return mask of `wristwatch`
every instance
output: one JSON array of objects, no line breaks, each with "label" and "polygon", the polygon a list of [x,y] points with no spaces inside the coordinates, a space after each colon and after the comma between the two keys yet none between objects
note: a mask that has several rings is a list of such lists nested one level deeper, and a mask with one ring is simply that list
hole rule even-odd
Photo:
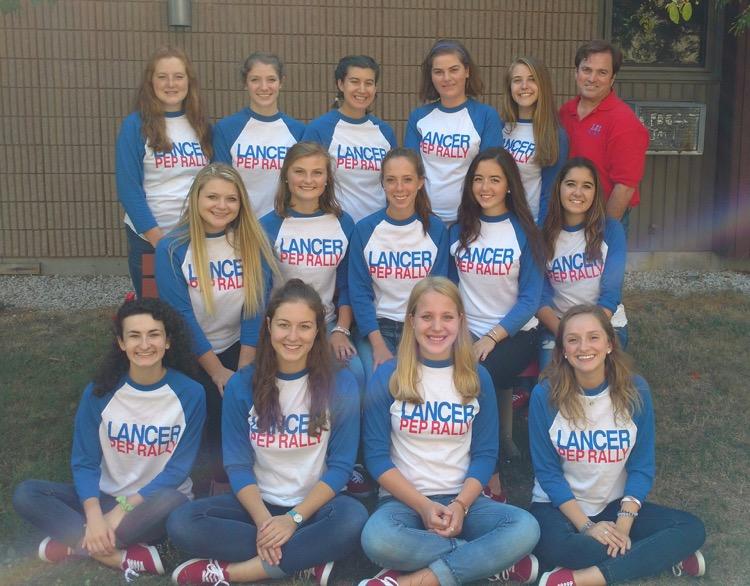
[{"label": "wristwatch", "polygon": [[295,509],[290,509],[292,510],[287,511],[287,513],[293,520],[298,527],[301,523],[302,523],[304,519],[302,515]]}]

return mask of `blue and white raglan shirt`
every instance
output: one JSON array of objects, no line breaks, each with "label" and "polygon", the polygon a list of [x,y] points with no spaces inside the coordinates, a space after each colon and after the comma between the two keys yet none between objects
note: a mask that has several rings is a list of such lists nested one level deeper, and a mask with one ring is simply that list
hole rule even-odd
[{"label": "blue and white raglan shirt", "polygon": [[203,152],[198,136],[183,112],[164,113],[167,134],[173,142],[172,152],[156,152],[148,145],[142,131],[142,120],[139,112],[134,112],[124,119],[116,142],[115,155],[115,174],[118,197],[126,212],[124,221],[135,233],[142,234],[158,225],[166,233],[175,226],[180,218],[187,195],[196,175],[209,161]]},{"label": "blue and white raglan shirt", "polygon": [[541,226],[547,214],[549,199],[552,187],[558,172],[568,157],[568,141],[566,132],[562,128],[558,128],[558,157],[557,162],[550,166],[542,167],[535,161],[536,145],[533,130],[533,122],[528,119],[519,119],[515,125],[507,124],[503,127],[502,139],[504,149],[512,155],[518,167],[529,206],[536,223]]},{"label": "blue and white raglan shirt", "polygon": [[365,218],[356,225],[352,237],[349,264],[349,296],[356,321],[361,333],[365,336],[378,329],[377,318],[384,318],[404,323],[408,299],[415,284],[426,276],[448,276],[448,235],[446,229],[436,216],[430,216],[429,228],[426,235],[417,213],[405,220],[395,220],[389,217],[384,209]]},{"label": "blue and white raglan shirt", "polygon": [[[476,478],[484,487],[494,470],[498,452],[499,426],[494,388],[489,374],[484,367],[478,366],[480,392],[477,398],[465,402],[456,389],[453,379],[454,368],[451,360],[440,361],[422,360],[419,369],[418,393],[425,399],[422,403],[412,403],[394,399],[389,389],[389,381],[396,368],[396,360],[392,359],[379,367],[368,384],[363,420],[363,439],[365,463],[373,478],[377,479],[390,469],[395,468],[423,495],[459,494],[467,477]],[[380,496],[387,496],[387,492],[381,487]]]},{"label": "blue and white raglan shirt", "polygon": [[214,157],[215,161],[231,165],[238,171],[248,192],[253,211],[258,218],[273,210],[275,196],[279,182],[280,170],[288,150],[301,139],[304,129],[304,124],[281,112],[271,116],[263,116],[248,108],[222,119],[215,126],[213,135]]},{"label": "blue and white raglan shirt", "polygon": [[586,245],[585,230],[582,224],[570,227],[563,227],[556,241],[553,259],[546,264],[546,277],[540,307],[549,306],[559,318],[574,305],[583,304],[596,304],[612,312],[611,324],[615,327],[624,327],[627,323],[624,307],[621,302],[621,293],[626,263],[627,243],[622,224],[618,221],[607,217],[604,227],[604,237],[601,247],[602,259],[598,261],[589,261],[585,256]]},{"label": "blue and white raglan shirt", "polygon": [[342,207],[356,222],[382,208],[386,204],[385,194],[380,182],[380,171],[382,161],[388,151],[397,146],[396,136],[389,124],[370,114],[358,119],[349,118],[336,110],[332,110],[307,124],[302,140],[317,142],[327,148],[335,163],[335,190],[337,198]]},{"label": "blue and white raglan shirt", "polygon": [[[204,306],[197,274],[194,265],[192,248],[189,241],[180,242],[182,234],[172,232],[159,241],[156,249],[155,274],[160,297],[178,311],[184,318],[192,335],[193,351],[198,357],[212,350],[218,355],[239,340],[242,345],[256,346],[262,321],[263,307],[254,315],[243,315],[244,299],[242,262],[225,232],[214,234],[206,234],[206,248],[213,295],[214,313],[210,316]],[[262,259],[265,286],[264,299],[268,296],[271,284],[271,270]]]},{"label": "blue and white raglan shirt", "polygon": [[498,216],[480,216],[481,227],[478,238],[469,244],[467,249],[459,249],[460,225],[454,224],[450,230],[450,253],[452,257],[450,276],[458,285],[465,307],[469,331],[479,338],[496,325],[502,326],[511,337],[521,330],[531,330],[539,324],[535,314],[539,306],[543,282],[542,272],[535,261],[527,238],[517,217],[511,211]]},{"label": "blue and white raglan shirt", "polygon": [[587,516],[596,516],[611,502],[626,495],[634,497],[644,502],[652,486],[655,473],[655,432],[653,406],[649,386],[641,376],[634,376],[633,381],[643,401],[642,408],[626,421],[616,420],[607,382],[593,389],[582,389],[585,421],[582,429],[566,419],[550,402],[549,379],[537,385],[532,392],[529,413],[529,438],[535,481],[532,496],[532,502],[551,502],[556,508],[574,498]]},{"label": "blue and white raglan shirt", "polygon": [[256,484],[264,501],[270,504],[289,507],[300,503],[318,482],[325,482],[335,494],[344,489],[353,469],[359,440],[360,422],[359,392],[353,375],[346,370],[338,371],[330,401],[327,427],[316,436],[310,433],[310,412],[311,400],[308,388],[308,374],[306,370],[293,374],[277,374],[276,382],[278,389],[282,420],[265,431],[259,428],[253,398],[252,378],[254,366],[250,365],[238,371],[228,382],[223,400],[222,429],[224,466],[235,494],[248,485]]},{"label": "blue and white raglan shirt", "polygon": [[169,488],[176,489],[192,499],[192,482],[189,475],[199,448],[206,413],[205,394],[201,385],[178,371],[168,368],[165,376],[153,385],[139,385],[125,375],[115,389],[100,398],[93,394],[93,382],[86,387],[76,413],[71,461],[73,481],[81,503],[90,497],[99,498],[101,493],[117,496],[128,496],[138,493],[145,499],[162,489]]},{"label": "blue and white raglan shirt", "polygon": [[425,185],[434,212],[446,225],[455,222],[465,176],[471,162],[480,151],[501,145],[501,133],[503,125],[496,110],[490,106],[470,98],[461,105],[453,108],[447,108],[436,102],[419,107],[410,113],[405,134],[404,145],[420,153],[425,167]]},{"label": "blue and white raglan shirt", "polygon": [[[292,278],[299,278],[316,290],[325,304],[327,324],[336,319],[336,308],[350,304],[348,278],[348,255],[349,243],[355,224],[345,211],[340,217],[320,211],[307,215],[288,209],[288,216],[284,218],[274,211],[263,217],[261,223],[275,251],[281,276],[281,282],[274,282],[274,287],[279,287]],[[338,292],[337,307],[333,302],[335,292]]]}]

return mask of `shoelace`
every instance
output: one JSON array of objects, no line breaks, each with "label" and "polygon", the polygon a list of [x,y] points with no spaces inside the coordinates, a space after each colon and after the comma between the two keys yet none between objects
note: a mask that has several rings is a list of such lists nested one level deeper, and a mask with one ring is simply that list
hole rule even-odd
[{"label": "shoelace", "polygon": [[139,573],[132,568],[130,567],[129,567],[124,570],[124,578],[127,583],[131,583],[132,582],[140,577]]},{"label": "shoelace", "polygon": [[364,484],[365,482],[364,476],[360,472],[355,469],[355,470],[352,471],[350,481],[356,484]]},{"label": "shoelace", "polygon": [[683,570],[683,562],[681,561],[673,566],[672,567],[672,572],[674,576],[678,577],[682,576]]},{"label": "shoelace", "polygon": [[490,582],[506,582],[510,581],[510,573],[514,570],[515,566],[510,566],[512,567],[506,569],[501,572],[494,575],[487,579]]},{"label": "shoelace", "polygon": [[206,566],[206,570],[202,572],[202,581],[208,583],[213,583],[219,586],[230,586],[229,582],[226,580],[221,567],[218,562],[214,560],[210,560]]},{"label": "shoelace", "polygon": [[382,582],[388,586],[399,586],[398,581],[394,578],[390,576],[386,576],[381,578],[380,577],[381,583]]}]

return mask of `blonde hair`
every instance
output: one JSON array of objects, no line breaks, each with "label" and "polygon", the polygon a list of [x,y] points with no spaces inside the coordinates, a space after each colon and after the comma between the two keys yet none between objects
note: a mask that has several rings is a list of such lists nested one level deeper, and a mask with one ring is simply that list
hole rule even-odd
[{"label": "blonde hair", "polygon": [[535,161],[542,167],[554,165],[560,157],[558,140],[559,124],[554,103],[551,78],[545,65],[536,58],[530,56],[516,57],[511,63],[506,71],[504,79],[504,91],[501,105],[500,116],[511,131],[519,120],[519,112],[518,105],[512,97],[511,82],[514,68],[518,65],[525,65],[529,70],[537,84],[538,92],[538,97],[532,117],[532,126],[534,139],[536,144],[535,153]]},{"label": "blonde hair", "polygon": [[234,168],[222,163],[212,163],[200,170],[196,176],[187,197],[187,206],[176,229],[178,236],[175,240],[174,247],[189,241],[192,247],[193,259],[201,296],[207,315],[213,315],[214,308],[212,287],[202,285],[211,282],[205,232],[198,208],[198,198],[203,187],[212,179],[220,179],[233,184],[240,195],[240,208],[237,218],[227,227],[227,238],[242,262],[244,301],[244,315],[254,315],[263,309],[265,286],[262,263],[264,259],[271,270],[278,275],[278,270],[272,248],[250,205],[248,195],[242,179]]},{"label": "blonde hair", "polygon": [[417,283],[410,294],[406,312],[406,321],[397,354],[397,366],[389,381],[389,389],[394,399],[419,404],[425,402],[418,389],[419,377],[419,350],[412,324],[418,304],[423,295],[431,291],[449,298],[455,305],[462,322],[452,351],[454,364],[453,379],[454,385],[465,403],[478,396],[480,391],[479,379],[476,359],[474,355],[471,338],[466,324],[464,307],[457,286],[445,277],[426,277]]},{"label": "blonde hair", "polygon": [[605,356],[605,376],[614,410],[615,420],[626,422],[642,407],[642,399],[632,380],[633,376],[632,359],[621,348],[616,334],[610,320],[601,307],[594,305],[577,305],[570,308],[561,319],[556,336],[552,362],[541,374],[540,379],[548,378],[550,387],[550,403],[559,410],[565,419],[577,426],[583,427],[586,423],[586,419],[580,386],[575,376],[575,372],[565,356],[564,337],[567,325],[571,319],[580,315],[590,315],[597,319],[605,334],[611,347],[611,352]]}]

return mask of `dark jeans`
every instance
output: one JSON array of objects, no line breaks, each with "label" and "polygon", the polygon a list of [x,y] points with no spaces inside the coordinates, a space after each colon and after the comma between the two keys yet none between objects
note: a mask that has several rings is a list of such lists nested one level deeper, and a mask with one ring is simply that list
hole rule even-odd
[{"label": "dark jeans", "polygon": [[[256,557],[256,527],[247,511],[233,494],[223,494],[216,496],[197,500],[177,509],[168,517],[167,528],[170,539],[178,548],[193,557],[210,558],[228,562],[240,562]],[[361,531],[368,517],[367,509],[354,498],[339,494],[324,505],[308,520],[304,521],[287,543],[282,546],[282,558],[279,566],[262,565],[271,578],[280,578],[300,570],[346,557],[358,546]],[[266,504],[272,516],[284,514],[292,508]]]},{"label": "dark jeans", "polygon": [[[210,376],[203,368],[198,367],[195,379],[203,385],[206,395],[206,407],[207,411],[206,428],[202,450],[208,455],[213,479],[219,482],[227,482],[228,480],[223,468],[223,462],[221,436],[221,426],[223,398]],[[239,341],[217,355],[223,366],[233,371],[237,370],[241,345]]]},{"label": "dark jeans", "polygon": [[[378,318],[377,321],[379,330],[388,348],[395,357],[398,347],[404,327],[404,322],[400,322],[384,318]],[[354,342],[364,370],[366,380],[370,379],[373,373],[373,354],[372,347],[367,337],[360,334],[358,329],[355,329],[353,336]]]},{"label": "dark jeans", "polygon": [[481,364],[487,369],[491,377],[496,391],[513,387],[515,377],[523,371],[533,359],[537,351],[537,328],[527,331],[522,330],[498,343]]},{"label": "dark jeans", "polygon": [[148,241],[143,239],[128,226],[126,224],[125,228],[128,247],[128,266],[131,279],[135,291],[138,298],[142,297],[142,254],[153,254],[155,250]]},{"label": "dark jeans", "polygon": [[[697,550],[705,541],[705,528],[701,521],[689,513],[646,502],[642,506],[630,532],[633,547],[624,555],[613,558],[607,555],[607,547],[589,536],[579,534],[564,514],[550,503],[532,503],[530,510],[540,525],[541,537],[535,552],[544,566],[559,566],[574,570],[596,566],[602,573],[608,584],[623,582],[657,574],[668,569]],[[616,521],[616,515],[620,508],[620,499],[612,502],[597,516],[590,517],[592,521]]]},{"label": "dark jeans", "polygon": [[[25,480],[17,486],[13,495],[13,506],[19,515],[47,535],[75,549],[79,546],[84,534],[86,520],[80,500],[74,486],[70,484],[39,480]],[[125,516],[115,532],[116,546],[121,549],[138,542],[153,542],[161,540],[166,534],[165,523],[169,513],[189,500],[184,494],[174,489],[162,489],[146,499]],[[118,506],[113,496],[102,493],[100,497],[101,510],[105,513]]]}]

